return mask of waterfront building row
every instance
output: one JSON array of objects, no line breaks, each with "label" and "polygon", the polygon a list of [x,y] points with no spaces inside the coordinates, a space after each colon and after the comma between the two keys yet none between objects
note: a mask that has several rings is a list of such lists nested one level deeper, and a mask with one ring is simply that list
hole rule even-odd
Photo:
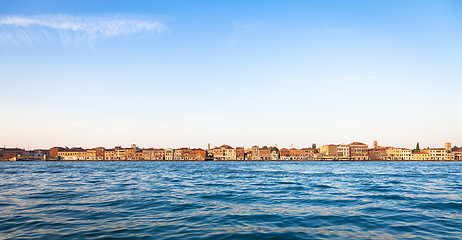
[{"label": "waterfront building row", "polygon": [[410,160],[462,160],[462,148],[451,148],[451,143],[446,143],[445,148],[427,148],[418,151],[404,148],[388,147],[378,146],[375,141],[373,148],[369,149],[367,144],[358,142],[354,142],[349,144],[331,144],[322,146],[319,148],[285,148],[279,149],[275,146],[271,147],[264,146],[264,147],[253,146],[249,148],[239,147],[232,147],[228,145],[223,145],[219,147],[210,148],[210,144],[207,150],[199,148],[179,148],[175,149],[169,148],[165,149],[161,148],[140,148],[134,145],[128,148],[123,148],[119,146],[109,149],[101,147],[89,149],[84,149],[79,147],[73,148],[54,147],[48,150],[38,150],[28,151],[18,148],[0,149],[0,160],[25,159],[49,159],[75,161],[79,160],[88,161],[99,161],[103,160],[118,161],[155,160],[188,161],[194,160],[201,161],[206,160],[207,155],[215,160],[253,160],[257,161],[278,160],[348,160],[359,161],[374,160],[387,161]]}]

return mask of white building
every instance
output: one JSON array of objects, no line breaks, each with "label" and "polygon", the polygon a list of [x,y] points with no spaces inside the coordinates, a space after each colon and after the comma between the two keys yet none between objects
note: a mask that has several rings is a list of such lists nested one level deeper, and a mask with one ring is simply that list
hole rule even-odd
[{"label": "white building", "polygon": [[350,157],[350,146],[346,144],[341,144],[337,146],[337,156],[340,157]]},{"label": "white building", "polygon": [[404,160],[412,160],[412,151],[413,150],[409,149],[402,148],[401,151],[401,159]]},{"label": "white building", "polygon": [[443,148],[431,148],[427,149],[421,150],[428,153],[430,157],[430,160],[447,160],[447,150]]},{"label": "white building", "polygon": [[276,150],[272,150],[270,154],[270,160],[279,160],[279,155],[277,151]]}]

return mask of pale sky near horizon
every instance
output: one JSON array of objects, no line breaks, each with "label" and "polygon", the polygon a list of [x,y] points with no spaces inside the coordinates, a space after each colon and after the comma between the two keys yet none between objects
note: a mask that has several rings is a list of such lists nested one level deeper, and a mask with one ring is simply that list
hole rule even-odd
[{"label": "pale sky near horizon", "polygon": [[202,147],[228,144],[233,146],[274,145],[281,147],[307,147],[314,143],[318,145],[348,143],[360,141],[370,145],[376,139],[380,145],[413,148],[418,141],[421,147],[443,147],[445,142],[462,145],[462,112],[458,110],[462,102],[462,1],[453,0],[327,1],[29,1],[0,0],[0,145],[10,147],[48,148],[53,146],[112,147],[117,145],[128,146],[133,143],[143,147]]}]

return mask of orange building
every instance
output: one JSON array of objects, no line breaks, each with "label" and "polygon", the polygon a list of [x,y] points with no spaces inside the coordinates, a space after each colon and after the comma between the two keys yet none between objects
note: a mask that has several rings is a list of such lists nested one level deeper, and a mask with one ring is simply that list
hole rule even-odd
[{"label": "orange building", "polygon": [[352,160],[369,160],[368,151],[368,147],[366,144],[358,142],[354,142],[350,144],[349,143],[350,149],[350,156]]},{"label": "orange building", "polygon": [[291,161],[292,160],[299,160],[301,155],[301,151],[300,150],[295,148],[291,148],[289,151]]},{"label": "orange building", "polygon": [[282,148],[279,153],[280,157],[280,160],[289,160],[291,159],[290,150],[285,148]]},{"label": "orange building", "polygon": [[58,156],[58,152],[64,150],[65,150],[65,148],[59,147],[52,147],[54,148],[50,148],[50,157],[55,158],[59,157]]},{"label": "orange building", "polygon": [[271,150],[267,147],[266,146],[260,149],[260,156],[261,160],[270,160]]},{"label": "orange building", "polygon": [[165,149],[159,148],[161,149],[155,149],[155,160],[165,160]]},{"label": "orange building", "polygon": [[206,150],[200,148],[196,148],[191,150],[192,159],[190,160],[194,160],[201,161],[205,160],[206,154]]},{"label": "orange building", "polygon": [[236,150],[236,159],[239,160],[245,160],[245,151],[243,147],[237,147]]},{"label": "orange building", "polygon": [[386,148],[380,147],[377,146],[376,148],[372,149],[369,150],[369,156],[370,160],[375,160],[373,161],[382,160],[386,160],[387,158],[387,153]]}]

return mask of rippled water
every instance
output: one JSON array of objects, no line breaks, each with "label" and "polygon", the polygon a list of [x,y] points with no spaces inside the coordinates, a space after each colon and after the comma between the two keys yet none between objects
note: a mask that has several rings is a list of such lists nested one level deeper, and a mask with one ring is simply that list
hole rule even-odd
[{"label": "rippled water", "polygon": [[462,163],[458,162],[0,162],[0,239],[7,239],[251,239],[456,239],[462,237]]}]

